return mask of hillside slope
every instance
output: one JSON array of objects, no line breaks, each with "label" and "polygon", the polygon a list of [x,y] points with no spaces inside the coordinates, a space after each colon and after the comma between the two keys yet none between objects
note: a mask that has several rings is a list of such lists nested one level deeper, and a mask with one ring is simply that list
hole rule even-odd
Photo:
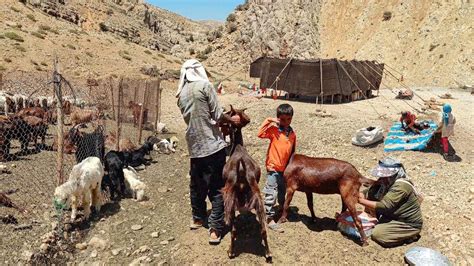
[{"label": "hillside slope", "polygon": [[188,57],[191,47],[205,47],[202,43],[207,43],[207,32],[212,29],[212,25],[195,22],[168,11],[145,4],[137,0],[116,0],[94,1],[80,0],[70,1],[48,0],[26,0],[26,5],[14,0],[3,0],[0,6],[0,44],[3,48],[0,52],[0,71],[12,72],[16,70],[40,72],[50,69],[54,55],[58,56],[61,62],[62,71],[69,76],[78,77],[98,77],[112,74],[141,75],[141,67],[156,65],[159,70],[170,68],[178,70],[183,58]]},{"label": "hillside slope", "polygon": [[462,86],[474,83],[474,64],[472,55],[474,44],[474,4],[469,1],[411,0],[368,1],[304,0],[292,1],[270,0],[249,0],[246,4],[239,7],[228,21],[226,34],[212,45],[215,49],[209,60],[214,64],[225,66],[246,66],[255,59],[263,55],[282,57],[309,58],[319,57],[328,58],[377,60],[385,63],[401,72],[410,85],[425,86]]}]

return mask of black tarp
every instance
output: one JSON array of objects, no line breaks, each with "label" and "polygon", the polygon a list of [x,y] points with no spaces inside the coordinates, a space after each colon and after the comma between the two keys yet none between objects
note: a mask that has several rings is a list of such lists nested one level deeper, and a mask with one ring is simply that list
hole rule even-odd
[{"label": "black tarp", "polygon": [[[291,94],[306,96],[321,96],[321,74],[320,64],[322,64],[322,82],[323,91],[322,95],[326,96],[337,95],[343,95],[348,96],[355,92],[361,91],[366,95],[370,95],[370,90],[378,90],[380,86],[382,77],[379,73],[383,73],[384,65],[371,61],[345,61],[334,59],[296,60],[269,58],[262,57],[253,62],[250,67],[250,76],[253,78],[260,78],[260,88],[271,88],[286,91]],[[276,80],[279,75],[278,82]]]}]

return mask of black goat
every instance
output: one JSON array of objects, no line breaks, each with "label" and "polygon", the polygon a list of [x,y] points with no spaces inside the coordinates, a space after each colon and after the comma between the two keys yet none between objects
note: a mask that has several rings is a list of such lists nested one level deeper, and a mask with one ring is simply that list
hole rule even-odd
[{"label": "black goat", "polygon": [[70,129],[69,134],[70,141],[77,146],[76,153],[75,151],[76,162],[79,163],[86,158],[91,156],[100,158],[101,162],[103,163],[105,152],[105,139],[104,130],[103,126],[99,125],[92,133],[84,133],[79,131],[78,126],[75,126]]},{"label": "black goat", "polygon": [[153,142],[147,141],[141,146],[141,147],[134,151],[130,152],[123,152],[125,160],[125,167],[129,166],[133,167],[137,167],[143,165],[149,164],[150,159],[145,159],[146,155],[150,156],[150,153],[153,149]]},{"label": "black goat", "polygon": [[102,188],[104,189],[108,188],[111,198],[114,199],[119,195],[124,196],[126,192],[124,173],[123,171],[125,158],[123,152],[111,151],[105,155],[104,164],[105,170],[109,173],[103,177],[102,182]]},{"label": "black goat", "polygon": [[20,117],[14,116],[7,119],[6,123],[10,124],[4,134],[5,141],[4,141],[2,149],[4,152],[6,157],[10,159],[10,155],[9,155],[11,143],[9,142],[13,139],[18,139],[21,144],[21,153],[26,154],[28,150],[27,150],[29,142],[31,138],[31,133],[35,130],[27,122]]}]

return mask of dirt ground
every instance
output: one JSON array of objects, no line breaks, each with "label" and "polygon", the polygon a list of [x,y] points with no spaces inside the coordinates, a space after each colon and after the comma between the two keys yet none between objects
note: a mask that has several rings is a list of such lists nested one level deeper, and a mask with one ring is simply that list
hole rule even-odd
[{"label": "dirt ground", "polygon": [[[462,161],[449,163],[444,161],[438,150],[438,144],[424,152],[404,152],[384,153],[382,144],[372,148],[361,148],[351,145],[351,139],[356,130],[363,127],[380,125],[387,130],[401,110],[410,110],[409,106],[398,100],[392,100],[394,95],[389,90],[382,90],[379,97],[367,100],[343,104],[321,106],[310,103],[291,101],[295,114],[292,125],[297,133],[297,153],[320,157],[333,157],[351,162],[362,174],[369,176],[368,172],[384,155],[400,158],[406,166],[409,175],[426,197],[422,205],[424,224],[420,239],[417,243],[392,249],[384,249],[372,241],[368,247],[361,247],[337,231],[334,214],[340,210],[340,197],[336,195],[315,195],[315,208],[318,222],[313,224],[308,220],[309,214],[303,193],[296,193],[292,203],[292,212],[290,222],[284,224],[285,234],[269,232],[269,242],[275,264],[307,264],[317,262],[323,264],[402,264],[404,252],[412,246],[423,246],[438,250],[447,256],[456,265],[474,265],[473,203],[474,197],[473,165],[474,149],[472,145],[474,124],[471,118],[474,97],[463,91],[449,91],[456,98],[449,101],[457,118],[456,135],[449,139]],[[185,125],[178,110],[174,96],[175,84],[168,84],[163,93],[164,101],[162,120],[180,140],[178,151],[172,155],[154,154],[154,163],[139,174],[148,187],[147,194],[148,200],[140,203],[127,199],[104,207],[100,218],[93,221],[82,242],[88,242],[94,236],[106,241],[107,247],[103,250],[90,247],[84,250],[77,249],[71,262],[75,264],[128,264],[132,262],[180,264],[264,264],[263,250],[258,237],[258,226],[254,216],[239,219],[240,236],[237,241],[238,255],[234,260],[228,259],[226,251],[229,245],[229,235],[225,236],[220,246],[210,246],[207,242],[207,233],[205,229],[194,231],[188,229],[191,210],[189,202],[189,162],[184,136]],[[238,107],[246,107],[252,121],[243,131],[245,145],[253,158],[260,162],[263,169],[268,142],[256,138],[257,128],[266,117],[275,116],[275,108],[285,100],[259,99],[228,94],[220,97],[221,103],[227,105],[231,103]],[[22,251],[30,246],[38,247],[37,242],[28,245],[17,242],[2,250],[2,261],[10,263],[18,261]],[[416,91],[425,99],[446,93],[446,89],[421,88]],[[324,118],[314,115],[317,108],[322,108],[333,116]],[[7,250],[15,249],[16,256],[7,256]],[[260,186],[266,182],[264,170]],[[379,118],[373,108],[386,117]],[[27,230],[22,237],[32,238]],[[23,234],[7,229],[9,234]],[[2,233],[2,247],[7,243]],[[414,99],[410,104],[419,108]],[[434,113],[423,117],[438,117]]]}]

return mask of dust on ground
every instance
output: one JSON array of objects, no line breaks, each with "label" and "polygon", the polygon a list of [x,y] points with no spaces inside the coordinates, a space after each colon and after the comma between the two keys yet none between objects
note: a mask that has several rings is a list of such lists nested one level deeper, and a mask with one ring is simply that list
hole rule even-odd
[{"label": "dust on ground", "polygon": [[[274,262],[278,264],[306,263],[341,264],[402,264],[405,250],[413,246],[424,246],[439,250],[456,264],[474,264],[473,217],[473,163],[474,147],[472,146],[474,123],[470,118],[474,98],[465,91],[449,91],[456,99],[446,100],[453,105],[453,111],[457,118],[456,133],[450,140],[463,161],[455,163],[446,163],[437,151],[439,144],[424,152],[396,152],[384,154],[382,144],[372,148],[363,148],[352,146],[351,139],[356,130],[363,127],[379,125],[386,129],[397,119],[399,111],[411,108],[402,101],[392,100],[394,96],[390,91],[382,90],[380,96],[372,99],[343,104],[321,106],[333,117],[320,118],[314,115],[316,109],[321,107],[312,103],[290,101],[296,111],[292,124],[297,134],[297,153],[321,157],[332,157],[349,161],[363,174],[368,176],[368,170],[377,164],[378,160],[387,155],[397,157],[403,161],[410,176],[426,197],[422,205],[424,224],[420,240],[416,243],[392,249],[384,249],[372,241],[368,247],[361,247],[337,231],[333,215],[340,210],[340,197],[336,195],[315,195],[315,210],[319,222],[309,223],[309,213],[303,193],[296,193],[292,203],[292,214],[288,223],[284,224],[285,233],[280,234],[269,231],[269,242]],[[222,243],[217,246],[210,246],[207,242],[207,232],[204,228],[193,232],[188,229],[191,209],[189,202],[189,180],[187,176],[189,164],[184,136],[185,125],[177,107],[171,86],[164,91],[163,121],[180,140],[178,152],[170,155],[154,154],[155,163],[138,173],[148,186],[148,201],[138,203],[127,198],[103,210],[102,219],[93,222],[82,242],[87,242],[94,236],[104,240],[109,244],[105,250],[97,250],[91,247],[84,250],[75,250],[74,264],[101,262],[108,264],[127,264],[133,262],[181,264],[207,264],[211,263],[228,264],[265,264],[262,247],[259,241],[258,226],[254,217],[239,220],[240,233],[237,242],[237,258],[229,260],[226,251],[229,246],[229,235],[225,236]],[[237,107],[246,107],[252,121],[243,131],[245,145],[251,156],[257,160],[263,169],[268,142],[256,138],[257,129],[264,118],[275,115],[275,108],[285,100],[258,99],[229,94],[220,97],[221,103],[227,105],[231,103]],[[446,93],[445,89],[425,88],[416,90],[425,99]],[[386,118],[379,118],[374,109],[380,114],[385,114]],[[259,184],[262,188],[266,180],[264,176]],[[437,117],[436,113],[425,117]],[[419,107],[415,102],[411,101],[412,105]]]}]

